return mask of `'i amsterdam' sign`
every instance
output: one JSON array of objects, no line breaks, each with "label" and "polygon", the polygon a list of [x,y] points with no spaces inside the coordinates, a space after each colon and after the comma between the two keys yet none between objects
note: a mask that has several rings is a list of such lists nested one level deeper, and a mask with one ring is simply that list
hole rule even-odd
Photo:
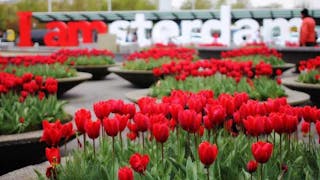
[{"label": "'i amsterdam' sign", "polygon": [[[280,30],[278,38],[282,42],[290,41],[290,31],[294,26],[299,33],[301,22],[301,18],[294,18],[287,20],[283,18],[271,19],[263,19],[261,28],[257,21],[249,18],[241,19],[231,25],[231,12],[229,6],[222,6],[220,13],[220,20],[214,19],[203,21],[198,19],[192,20],[182,20],[180,24],[170,20],[162,20],[156,23],[146,20],[143,14],[136,14],[135,20],[130,22],[123,20],[115,21],[107,25],[102,21],[76,21],[65,23],[66,22],[55,21],[47,23],[46,28],[50,31],[44,36],[44,41],[47,46],[76,46],[79,44],[78,39],[78,33],[80,30],[84,44],[93,42],[92,35],[93,31],[100,33],[110,33],[116,35],[118,43],[125,42],[128,29],[136,29],[137,41],[140,46],[147,46],[153,43],[167,43],[174,38],[179,40],[181,44],[195,43],[192,37],[192,32],[195,28],[199,30],[199,37],[196,43],[211,43],[215,40],[212,36],[212,32],[219,31],[220,35],[217,40],[221,44],[230,45],[232,41],[236,46],[246,42],[258,41],[262,40],[267,43],[272,41],[272,34],[274,27]],[[19,46],[32,46],[31,35],[31,24],[32,12],[18,12],[20,29],[20,39]],[[147,29],[151,33],[151,37],[146,35]],[[233,28],[233,33],[230,32]]]}]

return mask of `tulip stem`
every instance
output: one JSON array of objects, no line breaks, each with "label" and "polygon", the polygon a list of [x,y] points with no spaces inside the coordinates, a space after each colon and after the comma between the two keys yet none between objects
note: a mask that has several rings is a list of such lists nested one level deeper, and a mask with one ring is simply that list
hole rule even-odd
[{"label": "tulip stem", "polygon": [[309,129],[309,135],[308,133],[309,136],[308,141],[309,147],[309,151],[311,151],[311,123],[308,124],[310,124],[309,127],[310,131]]},{"label": "tulip stem", "polygon": [[161,144],[162,148],[161,146],[162,150],[162,162],[163,164],[164,154],[164,146],[162,142]]},{"label": "tulip stem", "polygon": [[250,175],[250,180],[253,180],[253,177],[251,172]]},{"label": "tulip stem", "polygon": [[282,159],[282,134],[280,134],[280,142],[279,146],[280,150],[280,169],[281,171]]},{"label": "tulip stem", "polygon": [[95,156],[95,139],[93,139],[93,148],[94,158]]},{"label": "tulip stem", "polygon": [[206,167],[207,171],[207,180],[210,180],[209,167]]},{"label": "tulip stem", "polygon": [[112,153],[114,158],[114,152],[115,154],[114,147],[114,137],[112,137]]},{"label": "tulip stem", "polygon": [[273,143],[275,147],[276,145],[276,134],[274,130],[273,132]]},{"label": "tulip stem", "polygon": [[196,133],[194,133],[194,140],[195,148],[195,152],[197,149],[197,140]]},{"label": "tulip stem", "polygon": [[119,135],[121,147],[121,151],[122,153],[123,145],[122,132],[120,132]]},{"label": "tulip stem", "polygon": [[83,140],[84,152],[86,152],[86,134],[84,132],[83,136]]},{"label": "tulip stem", "polygon": [[142,151],[144,151],[144,132],[142,132]]},{"label": "tulip stem", "polygon": [[68,155],[67,150],[67,140],[65,140],[64,149],[66,157]]},{"label": "tulip stem", "polygon": [[263,178],[263,164],[261,162],[261,170],[260,168],[261,173],[260,176],[261,174],[260,179],[262,180]]}]

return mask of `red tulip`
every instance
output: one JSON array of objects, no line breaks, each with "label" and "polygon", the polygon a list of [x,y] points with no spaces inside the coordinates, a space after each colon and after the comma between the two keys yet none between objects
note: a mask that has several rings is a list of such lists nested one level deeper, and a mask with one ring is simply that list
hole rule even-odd
[{"label": "red tulip", "polygon": [[142,155],[138,153],[133,154],[130,158],[129,161],[129,162],[131,166],[132,169],[137,172],[143,174],[146,169],[149,162],[149,156],[147,155]]},{"label": "red tulip", "polygon": [[108,136],[114,137],[117,136],[117,135],[119,131],[119,121],[117,119],[113,119],[105,118],[103,120],[103,124],[105,131],[106,132]]},{"label": "red tulip", "polygon": [[162,143],[166,142],[169,136],[170,129],[169,128],[167,124],[165,123],[157,123],[153,125],[153,128],[152,133],[155,138],[157,142]]},{"label": "red tulip", "polygon": [[110,104],[105,101],[100,101],[96,103],[93,106],[94,111],[96,116],[98,119],[102,119],[109,116],[110,112],[111,112],[111,108]]},{"label": "red tulip", "polygon": [[116,113],[122,113],[123,111],[124,104],[123,100],[117,100],[111,99],[105,102],[107,103],[111,106],[110,107],[111,112]]},{"label": "red tulip", "polygon": [[62,127],[62,136],[67,140],[75,134],[75,131],[73,130],[73,126],[72,122],[68,122],[70,123],[63,124]]},{"label": "red tulip", "polygon": [[134,119],[133,119],[137,127],[137,130],[141,132],[144,132],[148,130],[148,127],[149,117],[139,112],[135,114]]},{"label": "red tulip", "polygon": [[183,110],[183,109],[182,105],[178,104],[171,104],[169,107],[169,111],[173,119],[177,120],[178,119],[178,115],[179,111]]},{"label": "red tulip", "polygon": [[218,154],[218,149],[216,145],[217,144],[210,144],[209,142],[205,141],[199,145],[198,150],[199,157],[202,163],[207,167],[209,167],[215,160]]},{"label": "red tulip", "polygon": [[273,145],[270,143],[259,141],[253,144],[252,145],[251,150],[254,157],[257,162],[262,163],[266,163],[268,161],[272,154],[273,149]]},{"label": "red tulip", "polygon": [[90,118],[91,120],[91,114],[89,110],[85,109],[81,109],[77,111],[76,110],[75,117],[75,121],[78,131],[82,133],[85,133],[85,127],[84,129],[85,122],[89,120]]},{"label": "red tulip", "polygon": [[249,173],[252,173],[256,171],[258,166],[258,163],[254,160],[250,160],[247,164],[246,168]]},{"label": "red tulip", "polygon": [[57,146],[59,143],[62,137],[62,126],[59,120],[54,123],[50,123],[46,120],[45,119],[42,123],[43,129],[43,134],[40,140],[40,142],[46,142],[48,145],[53,146]]},{"label": "red tulip", "polygon": [[123,115],[115,114],[115,119],[117,119],[119,123],[119,132],[122,132],[126,127],[130,116],[129,114]]},{"label": "red tulip", "polygon": [[118,174],[118,180],[133,180],[134,178],[132,169],[128,167],[121,167],[120,169],[119,167]]},{"label": "red tulip", "polygon": [[100,122],[101,124],[100,120],[92,121],[90,118],[87,122],[86,120],[85,126],[85,130],[88,136],[92,139],[97,139],[95,138],[99,137],[100,131]]},{"label": "red tulip", "polygon": [[46,148],[45,151],[46,157],[50,164],[54,166],[54,165],[59,164],[61,159],[60,152],[59,148]]},{"label": "red tulip", "polygon": [[201,122],[202,118],[201,114],[197,114],[194,110],[181,110],[178,115],[178,119],[179,123],[182,128],[190,133],[194,133],[197,132],[200,127]]},{"label": "red tulip", "polygon": [[305,121],[303,121],[301,125],[301,131],[305,134],[309,133],[310,129],[310,123]]},{"label": "red tulip", "polygon": [[224,121],[226,117],[227,116],[226,111],[224,107],[220,105],[207,105],[205,109],[208,117],[211,122],[214,125],[212,126],[217,126],[221,124],[223,124]]},{"label": "red tulip", "polygon": [[133,116],[134,116],[136,112],[136,108],[134,104],[126,104],[123,106],[122,113],[122,114],[127,115],[129,115],[129,118],[133,118]]},{"label": "red tulip", "polygon": [[45,84],[45,88],[48,92],[50,94],[55,94],[57,92],[58,88],[58,81],[56,79],[52,78],[48,77],[50,78],[47,78]]},{"label": "red tulip", "polygon": [[252,116],[248,116],[246,120],[243,120],[243,123],[245,127],[247,133],[253,136],[258,136],[264,133],[264,123],[261,118],[257,117],[259,116],[254,117]]}]

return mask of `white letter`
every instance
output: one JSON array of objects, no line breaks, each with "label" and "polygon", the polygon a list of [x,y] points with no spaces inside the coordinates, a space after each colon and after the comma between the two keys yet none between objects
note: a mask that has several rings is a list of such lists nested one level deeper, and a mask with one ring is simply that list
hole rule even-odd
[{"label": "white letter", "polygon": [[110,24],[110,34],[115,34],[117,37],[117,43],[121,44],[126,42],[126,38],[129,26],[130,26],[130,22],[122,20],[118,20],[120,21],[115,21]]},{"label": "white letter", "polygon": [[167,44],[174,39],[171,38],[177,38],[179,35],[179,29],[178,25],[174,21],[168,20],[162,20],[155,24],[152,31],[152,35],[153,43],[160,43]]},{"label": "white letter", "polygon": [[[180,42],[183,44],[195,43],[199,43],[201,40],[200,33],[201,32],[193,31],[199,29],[199,31],[200,31],[202,25],[202,21],[198,19],[196,20],[191,21],[189,20],[182,20],[181,23],[181,35],[179,38]],[[197,37],[194,36],[199,35],[198,40],[197,42]]]},{"label": "white letter", "polygon": [[[245,43],[258,42],[260,42],[259,31],[259,25],[257,21],[252,19],[242,19],[235,22],[235,26],[237,30],[233,35],[233,38],[234,44],[238,46]],[[246,38],[244,41],[244,37]]]},{"label": "white letter", "polygon": [[137,28],[137,39],[138,43],[141,47],[146,46],[152,45],[151,44],[151,39],[147,39],[146,36],[146,29],[151,29],[153,23],[150,21],[145,21],[145,17],[144,14],[136,14],[135,19],[136,20],[131,22],[131,27],[133,28]]},{"label": "white letter", "polygon": [[[289,24],[287,20],[283,18],[278,18],[273,20],[271,19],[264,19],[263,22],[263,34],[264,42],[269,43],[275,43],[279,45],[284,45],[285,43],[289,38]],[[279,36],[277,36],[278,34],[275,34],[278,32],[275,32],[275,28],[277,28],[279,29]]]}]

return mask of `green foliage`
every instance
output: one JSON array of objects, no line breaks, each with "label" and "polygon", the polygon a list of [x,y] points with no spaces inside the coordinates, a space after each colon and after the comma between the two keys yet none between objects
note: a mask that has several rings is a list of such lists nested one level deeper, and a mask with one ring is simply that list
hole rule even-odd
[{"label": "green foliage", "polygon": [[[58,101],[55,95],[50,95],[42,100],[40,101],[37,96],[29,95],[22,104],[19,101],[19,95],[9,92],[10,93],[0,95],[0,134],[8,134],[19,133],[34,130],[41,129],[42,125],[42,120],[47,119],[50,123],[58,119],[64,121],[70,118],[64,112],[62,108],[65,103],[64,101]],[[20,122],[20,118],[24,118],[24,123]]]},{"label": "green foliage", "polygon": [[275,56],[270,56],[256,55],[253,55],[249,56],[241,56],[230,58],[236,61],[241,61],[239,62],[248,61],[252,61],[254,65],[255,65],[262,61],[266,63],[273,65],[271,66],[282,65],[286,63],[281,59]]},{"label": "green foliage", "polygon": [[82,56],[78,57],[69,57],[67,61],[66,60],[66,64],[73,64],[74,62],[74,65],[108,65],[113,64],[115,63],[112,57],[106,56],[88,56],[90,57],[85,56]]},{"label": "green foliage", "polygon": [[43,76],[44,77],[63,78],[71,77],[76,76],[76,70],[73,68],[68,67],[70,66],[59,64],[61,63],[57,63],[53,64],[38,64],[29,66],[25,66],[21,65],[20,66],[12,65],[8,65],[5,69],[4,71],[7,72],[16,74],[17,76],[21,76],[26,73],[31,73],[35,75]]},{"label": "green foliage", "polygon": [[[210,136],[207,132],[202,138],[197,135],[188,134],[179,127],[176,131],[172,132],[167,142],[164,143],[164,158],[162,162],[161,157],[161,145],[153,141],[146,140],[144,150],[142,144],[136,141],[134,142],[127,141],[122,148],[118,138],[115,139],[115,153],[113,157],[111,138],[107,137],[100,139],[100,147],[94,156],[91,144],[87,142],[87,151],[77,150],[73,153],[71,157],[67,157],[67,161],[65,165],[60,165],[58,169],[58,179],[64,180],[73,179],[117,179],[117,172],[120,167],[129,166],[129,157],[136,152],[149,155],[151,158],[144,176],[134,172],[135,180],[148,180],[154,179],[159,180],[166,179],[184,179],[189,180],[206,179],[206,170],[199,160],[197,149],[199,143],[205,140],[217,144],[219,151],[217,158],[213,164],[209,167],[210,179],[249,179],[250,175],[245,169],[248,161],[254,159],[251,153],[251,145],[255,142],[255,138],[251,138],[241,134],[236,137],[231,136],[223,129],[212,131]],[[318,148],[314,146],[309,150],[303,143],[294,140],[288,141],[288,137],[282,137],[282,154],[280,158],[280,140],[277,134],[272,156],[268,162],[263,165],[263,175],[264,179],[316,179],[320,177],[319,171],[320,167],[320,152]],[[285,174],[280,168],[280,164],[287,164],[288,170]],[[256,179],[260,178],[260,172],[261,164],[256,172],[252,175]],[[264,140],[268,137],[261,137],[259,138]]]},{"label": "green foliage", "polygon": [[151,86],[151,95],[156,97],[160,97],[169,95],[172,90],[184,90],[188,91],[197,92],[201,90],[213,90],[216,97],[223,93],[235,94],[233,92],[247,92],[252,99],[262,100],[266,100],[268,98],[273,98],[285,96],[284,90],[273,80],[266,77],[262,77],[253,79],[253,87],[248,84],[246,78],[242,78],[238,84],[233,78],[231,78],[221,74],[217,74],[209,77],[188,77],[183,81],[178,81],[173,77],[169,76],[160,81],[155,85]]},{"label": "green foliage", "polygon": [[319,73],[320,74],[318,70],[309,70],[311,71],[301,72],[298,77],[298,81],[305,83],[311,83],[313,84],[320,83],[319,79],[316,78],[317,74],[319,77]]},{"label": "green foliage", "polygon": [[181,9],[192,9],[192,1],[194,1],[195,5],[195,9],[211,9],[212,5],[212,1],[208,0],[185,0],[181,6]]},{"label": "green foliage", "polygon": [[161,67],[161,65],[168,63],[172,61],[174,61],[168,57],[165,58],[155,59],[142,60],[144,59],[139,59],[131,61],[126,61],[123,66],[123,69],[130,70],[151,70],[157,67]]}]

